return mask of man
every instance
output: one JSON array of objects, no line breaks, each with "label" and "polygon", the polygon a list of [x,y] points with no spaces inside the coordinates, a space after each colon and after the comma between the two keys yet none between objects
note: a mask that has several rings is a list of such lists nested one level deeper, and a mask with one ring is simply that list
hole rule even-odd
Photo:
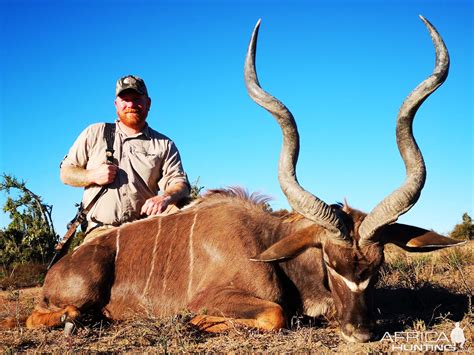
[{"label": "man", "polygon": [[[147,216],[159,214],[189,195],[190,186],[182,165],[179,153],[174,143],[168,138],[149,127],[146,120],[151,104],[151,100],[144,82],[141,78],[132,75],[128,75],[117,80],[115,105],[118,117],[115,126],[113,164],[107,163],[106,152],[106,141],[104,137],[105,123],[92,124],[84,130],[77,139],[62,162],[60,170],[61,180],[68,185],[85,188],[82,204],[87,205],[100,190],[102,186],[108,185],[106,191],[95,204],[87,215],[87,228],[85,241],[89,241],[101,234],[106,229]],[[158,195],[158,191],[164,192]]]}]

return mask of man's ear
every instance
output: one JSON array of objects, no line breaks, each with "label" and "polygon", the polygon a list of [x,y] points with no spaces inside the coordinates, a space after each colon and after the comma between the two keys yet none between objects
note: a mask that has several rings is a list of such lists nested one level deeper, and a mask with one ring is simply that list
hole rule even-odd
[{"label": "man's ear", "polygon": [[381,241],[383,244],[392,243],[410,252],[427,252],[443,248],[461,245],[467,242],[443,236],[437,233],[436,232],[413,226],[396,223],[385,226],[382,232]]},{"label": "man's ear", "polygon": [[321,238],[324,233],[323,227],[314,225],[303,229],[282,239],[268,248],[260,254],[250,259],[250,260],[263,262],[284,261],[294,258],[309,248],[314,247],[321,247]]}]

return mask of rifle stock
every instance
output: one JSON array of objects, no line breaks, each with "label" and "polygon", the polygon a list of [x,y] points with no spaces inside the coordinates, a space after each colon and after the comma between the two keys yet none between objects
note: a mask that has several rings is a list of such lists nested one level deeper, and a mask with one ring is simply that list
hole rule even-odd
[{"label": "rifle stock", "polygon": [[48,270],[60,259],[66,254],[72,241],[74,238],[77,228],[81,223],[78,217],[70,226],[68,230],[61,241],[55,246],[55,252],[52,259],[48,265],[47,270]]},{"label": "rifle stock", "polygon": [[95,196],[84,209],[80,208],[77,214],[68,226],[68,229],[62,240],[57,244],[55,248],[56,252],[55,253],[46,270],[48,270],[60,259],[66,254],[73,239],[77,228],[86,218],[87,214],[91,209],[92,207],[105,192],[108,188],[104,185],[99,192]]}]

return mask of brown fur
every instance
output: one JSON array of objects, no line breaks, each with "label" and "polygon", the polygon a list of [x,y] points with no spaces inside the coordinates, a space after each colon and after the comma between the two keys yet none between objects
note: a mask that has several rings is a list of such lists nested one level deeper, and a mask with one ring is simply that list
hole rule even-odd
[{"label": "brown fur", "polygon": [[19,318],[15,317],[8,317],[0,321],[0,329],[5,329],[14,328],[18,326],[22,325],[26,323],[27,317],[23,317]]},{"label": "brown fur", "polygon": [[[214,191],[193,207],[169,216],[151,218],[124,225],[96,240],[82,246],[56,264],[47,275],[38,312],[45,309],[57,312],[70,305],[85,311],[103,310],[114,319],[123,319],[134,313],[168,315],[187,307],[196,312],[202,309],[212,310],[217,315],[236,316],[233,306],[228,303],[229,298],[253,297],[253,301],[244,305],[260,311],[259,303],[280,302],[282,298],[282,289],[275,279],[272,265],[251,262],[249,258],[264,249],[267,244],[253,236],[267,234],[279,230],[279,222],[276,218],[260,223],[267,215],[260,206],[261,198],[253,201],[240,194],[235,194],[231,191]],[[33,326],[43,322],[40,318],[31,316],[28,325]],[[248,278],[241,270],[249,270],[255,282],[249,283]],[[271,284],[271,287],[259,288],[259,284]],[[255,319],[259,319],[259,312],[254,311]],[[281,327],[281,320],[276,324]]]},{"label": "brown fur", "polygon": [[52,327],[57,326],[62,324],[66,321],[73,321],[79,317],[80,313],[78,309],[75,306],[69,305],[65,307],[65,308],[55,312],[52,312],[48,310],[41,312],[40,308],[36,308],[30,316],[26,321],[26,326],[29,328],[37,328],[43,326],[48,327]]},{"label": "brown fur", "polygon": [[[56,326],[66,318],[74,319],[84,312],[101,312],[112,319],[121,320],[136,314],[170,315],[186,308],[199,315],[191,322],[206,331],[222,331],[236,324],[254,327],[264,330],[281,329],[295,312],[312,316],[336,313],[344,335],[364,342],[372,336],[369,307],[370,290],[383,259],[383,244],[372,244],[363,248],[358,247],[358,227],[366,214],[346,206],[333,206],[342,215],[353,242],[342,244],[327,239],[323,228],[302,217],[276,215],[266,212],[260,197],[248,198],[248,194],[235,190],[213,190],[194,205],[172,215],[154,217],[124,225],[91,242],[84,244],[53,266],[46,276],[40,303],[27,321],[27,327]],[[358,287],[366,280],[371,280],[367,290],[352,292],[348,288]],[[270,261],[287,261],[280,263],[270,263]]]}]

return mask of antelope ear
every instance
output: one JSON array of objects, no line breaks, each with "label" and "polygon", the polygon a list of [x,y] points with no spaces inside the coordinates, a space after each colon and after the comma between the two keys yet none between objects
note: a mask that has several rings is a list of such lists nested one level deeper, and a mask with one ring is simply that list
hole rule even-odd
[{"label": "antelope ear", "polygon": [[396,223],[384,227],[381,240],[383,244],[392,243],[408,251],[415,252],[427,252],[443,248],[461,245],[466,243],[466,241],[462,241],[443,236],[435,232],[423,229],[418,227]]},{"label": "antelope ear", "polygon": [[272,245],[262,253],[250,259],[252,261],[268,262],[279,261],[285,261],[294,258],[309,248],[314,247],[321,247],[320,236],[321,228],[317,226],[311,226],[301,230],[284,238]]}]

